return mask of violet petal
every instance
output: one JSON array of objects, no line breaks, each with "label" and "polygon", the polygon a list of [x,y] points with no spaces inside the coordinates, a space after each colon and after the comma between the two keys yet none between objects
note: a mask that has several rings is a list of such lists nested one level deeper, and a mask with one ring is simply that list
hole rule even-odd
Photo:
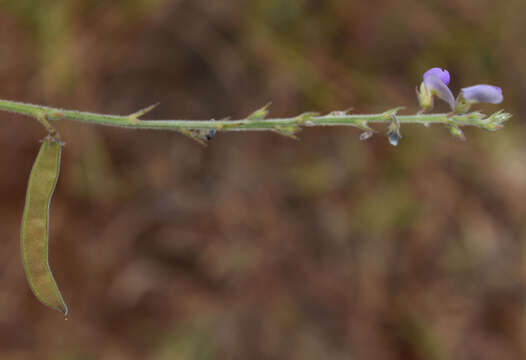
[{"label": "violet petal", "polygon": [[464,88],[461,89],[461,94],[464,99],[468,102],[473,103],[477,103],[479,102],[496,104],[501,103],[503,99],[502,89],[496,86],[482,84],[480,85],[476,85]]},{"label": "violet petal", "polygon": [[431,74],[424,77],[424,83],[431,92],[436,95],[441,99],[448,103],[452,110],[454,110],[456,102],[454,97],[451,91],[439,77]]},{"label": "violet petal", "polygon": [[436,67],[434,67],[425,72],[423,76],[423,80],[425,81],[427,77],[433,75],[438,77],[446,86],[449,85],[450,79],[450,75],[448,71],[447,70]]}]

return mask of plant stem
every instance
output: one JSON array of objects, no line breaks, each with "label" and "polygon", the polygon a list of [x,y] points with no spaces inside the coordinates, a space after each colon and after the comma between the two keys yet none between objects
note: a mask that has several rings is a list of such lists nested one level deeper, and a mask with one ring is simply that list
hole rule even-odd
[{"label": "plant stem", "polygon": [[266,108],[257,111],[247,118],[238,120],[139,120],[140,116],[153,109],[155,105],[126,116],[101,114],[62,109],[0,99],[0,110],[30,116],[38,120],[49,130],[45,120],[50,122],[64,119],[108,126],[141,129],[173,130],[185,133],[189,131],[202,130],[231,131],[272,131],[291,136],[303,126],[309,127],[324,126],[352,126],[367,131],[372,131],[367,123],[391,123],[395,114],[401,124],[413,123],[418,124],[442,124],[452,126],[472,126],[484,128],[488,130],[495,130],[501,127],[501,123],[509,119],[512,115],[502,112],[498,112],[488,117],[478,112],[463,114],[444,113],[434,114],[396,115],[401,108],[397,108],[376,114],[350,114],[338,111],[325,115],[307,113],[293,117],[265,119]]}]

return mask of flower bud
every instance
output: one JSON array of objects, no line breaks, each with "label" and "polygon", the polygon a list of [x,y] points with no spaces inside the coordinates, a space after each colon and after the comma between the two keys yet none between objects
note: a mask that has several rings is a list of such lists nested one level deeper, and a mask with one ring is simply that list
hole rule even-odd
[{"label": "flower bud", "polygon": [[394,113],[392,116],[392,120],[387,130],[387,136],[390,144],[394,146],[398,145],[399,141],[402,137],[400,130],[400,123],[396,115]]},{"label": "flower bud", "polygon": [[454,137],[460,140],[465,141],[466,139],[464,134],[462,130],[456,125],[450,125],[449,128],[450,134]]}]

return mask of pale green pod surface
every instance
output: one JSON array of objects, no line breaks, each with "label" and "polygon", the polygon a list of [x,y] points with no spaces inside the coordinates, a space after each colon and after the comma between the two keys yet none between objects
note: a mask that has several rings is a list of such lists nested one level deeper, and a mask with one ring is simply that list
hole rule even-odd
[{"label": "pale green pod surface", "polygon": [[21,247],[24,266],[27,279],[34,294],[42,303],[67,315],[68,310],[49,267],[48,256],[49,224],[49,215],[50,203],[58,178],[60,169],[61,143],[51,137],[47,137],[43,141],[39,152],[32,169],[29,179],[21,230]]}]

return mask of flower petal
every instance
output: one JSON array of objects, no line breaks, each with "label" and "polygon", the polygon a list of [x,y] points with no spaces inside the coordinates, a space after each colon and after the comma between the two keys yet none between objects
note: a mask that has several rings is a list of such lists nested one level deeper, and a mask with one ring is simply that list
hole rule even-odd
[{"label": "flower petal", "polygon": [[475,85],[470,87],[462,88],[461,93],[462,97],[469,103],[476,103],[480,102],[496,104],[501,103],[503,99],[502,89],[496,86],[483,84],[479,85]]},{"label": "flower petal", "polygon": [[434,67],[425,72],[423,76],[424,82],[426,79],[426,77],[433,75],[438,77],[446,86],[449,85],[450,79],[450,75],[448,71],[447,70],[436,67]]},{"label": "flower petal", "polygon": [[451,91],[447,86],[440,78],[434,75],[430,74],[424,77],[424,83],[425,85],[432,93],[448,103],[452,110],[454,110],[456,102],[454,97]]}]

